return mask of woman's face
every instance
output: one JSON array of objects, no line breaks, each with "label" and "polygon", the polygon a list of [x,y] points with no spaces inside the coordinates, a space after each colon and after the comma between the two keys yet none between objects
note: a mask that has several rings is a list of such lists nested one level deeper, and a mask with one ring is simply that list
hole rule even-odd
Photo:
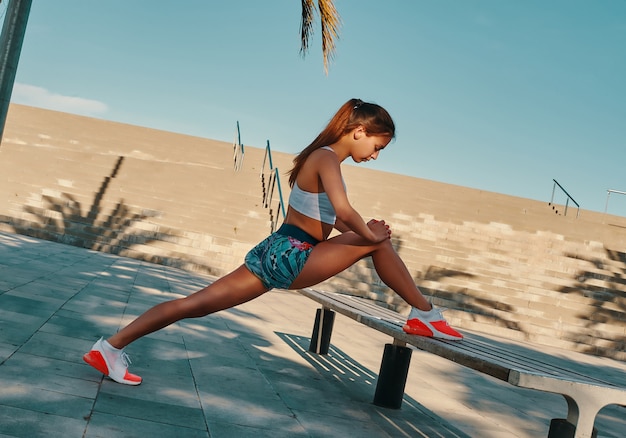
[{"label": "woman's face", "polygon": [[382,135],[368,135],[364,132],[356,139],[351,156],[353,160],[358,163],[361,162],[366,162],[370,160],[376,160],[380,151],[386,147],[391,140],[390,136]]}]

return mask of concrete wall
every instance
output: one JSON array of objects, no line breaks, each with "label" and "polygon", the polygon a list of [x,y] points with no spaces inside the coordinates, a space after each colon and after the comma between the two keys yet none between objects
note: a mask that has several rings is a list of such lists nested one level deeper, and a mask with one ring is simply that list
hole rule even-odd
[{"label": "concrete wall", "polygon": [[[265,150],[247,146],[242,170],[233,171],[233,144],[17,105],[11,106],[0,151],[0,229],[220,276],[240,265],[247,250],[269,233],[277,213],[277,195],[268,209],[262,203],[261,167]],[[578,219],[573,208],[564,217],[562,206],[419,179],[344,164],[344,174],[352,203],[366,217],[383,218],[392,225],[395,245],[421,289],[435,304],[449,308],[447,319],[457,327],[498,333],[503,336],[626,360],[626,218],[582,210]],[[380,282],[367,259],[319,287],[365,296],[405,312],[404,302]],[[273,152],[274,165],[283,173],[289,169],[292,155]],[[283,174],[282,189],[286,201],[289,190]]]}]

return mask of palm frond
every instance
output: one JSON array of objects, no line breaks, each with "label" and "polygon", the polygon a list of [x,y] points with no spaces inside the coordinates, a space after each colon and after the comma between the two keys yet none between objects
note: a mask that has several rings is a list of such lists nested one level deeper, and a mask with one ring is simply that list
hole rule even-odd
[{"label": "palm frond", "polygon": [[[334,5],[333,0],[318,0],[317,5],[321,20],[322,46],[324,69],[327,75],[329,64],[334,57],[336,46],[335,42],[339,37],[340,17]],[[313,26],[315,10],[315,4],[314,0],[301,0],[302,7],[300,32],[301,34],[301,45],[300,54],[304,57],[308,51],[309,47],[309,43],[314,31]]]},{"label": "palm frond", "polygon": [[309,48],[309,42],[311,37],[313,33],[313,26],[315,7],[314,0],[301,0],[302,9],[301,16],[301,25],[300,29],[301,37],[301,46],[300,53],[304,57]]},{"label": "palm frond", "polygon": [[339,34],[340,18],[332,0],[318,0],[318,6],[321,18],[322,40],[322,47],[325,73],[328,74],[329,61],[334,58],[336,47],[335,42]]}]

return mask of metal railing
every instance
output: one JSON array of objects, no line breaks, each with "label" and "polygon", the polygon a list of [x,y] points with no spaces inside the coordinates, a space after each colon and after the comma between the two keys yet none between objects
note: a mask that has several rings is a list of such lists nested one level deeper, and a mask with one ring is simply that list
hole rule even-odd
[{"label": "metal railing", "polygon": [[566,217],[570,199],[577,207],[577,214],[576,216],[578,219],[580,211],[580,207],[579,205],[569,194],[555,179],[553,179],[554,185],[553,184],[552,197],[550,203],[549,203],[555,211],[557,213],[559,212],[558,211],[553,204],[555,192],[556,187],[558,186],[567,197],[567,199],[565,204],[564,217],[565,215]]},{"label": "metal railing", "polygon": [[626,192],[616,190],[608,189],[607,192],[607,196],[604,213],[606,214],[608,209],[609,198],[612,192],[613,193],[622,195],[626,195]]},{"label": "metal railing", "polygon": [[233,144],[234,156],[233,155],[234,165],[234,170],[239,171],[243,165],[244,157],[244,146],[241,142],[241,139],[239,123],[237,120],[237,127]]},{"label": "metal railing", "polygon": [[[278,220],[278,216],[282,213],[283,220],[286,215],[283,199],[279,170],[273,166],[270,144],[268,139],[260,175],[262,187],[263,199],[263,204],[265,208],[269,208],[271,227],[271,232],[275,231]],[[272,208],[272,202],[275,190],[277,190],[279,197],[278,208],[275,217]],[[266,181],[266,164],[269,164],[269,170],[267,182]]]}]

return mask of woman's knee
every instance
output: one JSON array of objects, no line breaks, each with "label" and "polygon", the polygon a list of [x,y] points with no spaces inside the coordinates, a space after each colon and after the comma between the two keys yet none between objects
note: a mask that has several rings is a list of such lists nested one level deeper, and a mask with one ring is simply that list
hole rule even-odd
[{"label": "woman's knee", "polygon": [[392,244],[390,239],[383,239],[385,240],[376,243],[376,250],[389,251],[395,251],[395,249]]},{"label": "woman's knee", "polygon": [[175,307],[175,311],[181,317],[178,319],[193,318],[197,318],[205,316],[210,313],[210,312],[202,302],[203,301],[196,299],[199,297],[194,297],[194,295],[191,295],[184,298],[177,299],[172,302]]}]

